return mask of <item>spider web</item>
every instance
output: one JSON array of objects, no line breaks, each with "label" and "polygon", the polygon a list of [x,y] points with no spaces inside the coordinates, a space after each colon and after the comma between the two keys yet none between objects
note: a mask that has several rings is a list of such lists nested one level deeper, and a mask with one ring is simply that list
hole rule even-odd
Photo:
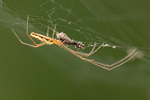
[{"label": "spider web", "polygon": [[[101,54],[99,56],[98,54],[94,56],[96,61],[100,61],[108,64],[116,61],[125,56],[135,48],[141,52],[134,58],[140,59],[134,61],[136,66],[134,67],[129,67],[132,69],[139,72],[144,70],[143,77],[140,76],[140,74],[132,75],[132,78],[136,76],[138,81],[141,79],[145,81],[150,78],[147,76],[149,68],[148,67],[150,64],[149,60],[150,58],[150,48],[148,43],[150,43],[149,36],[150,31],[149,26],[150,21],[149,19],[150,15],[147,10],[148,6],[142,2],[137,1],[135,6],[133,1],[128,2],[124,1],[117,2],[113,1],[118,6],[112,5],[112,1],[94,0],[95,1],[89,0],[65,0],[65,4],[63,0],[46,0],[30,1],[30,3],[23,4],[22,1],[18,1],[10,2],[0,0],[0,25],[8,28],[9,29],[13,28],[18,34],[21,37],[29,43],[30,42],[28,38],[25,33],[26,29],[26,21],[27,15],[30,15],[29,26],[29,32],[35,32],[40,33],[45,35],[47,30],[48,24],[52,33],[55,25],[57,25],[57,31],[66,33],[69,37],[73,39],[78,41],[82,41],[86,46],[86,50],[83,52],[89,52],[95,42],[97,43],[97,47],[104,42],[106,46],[104,49],[100,50]],[[81,81],[87,77],[90,72],[87,66],[85,67],[81,67],[81,74],[76,74],[71,72],[67,75],[74,75],[74,79],[78,75],[82,78],[78,81]],[[45,54],[41,53],[41,59],[42,57],[45,61],[45,57],[49,58],[49,54],[53,56],[57,54],[48,53],[50,49],[44,50]],[[101,77],[102,80],[106,80],[108,83],[111,81],[115,82],[115,79],[111,80],[110,76],[105,74],[105,79]],[[99,74],[93,74],[92,79],[96,77],[99,81]],[[130,85],[135,86],[134,80],[133,82],[129,83]],[[124,71],[116,72],[116,76],[118,76],[118,73],[120,74]],[[149,86],[149,84],[145,85],[144,83],[143,87]],[[66,70],[67,69],[58,67],[62,70]],[[37,5],[32,8],[32,4]],[[76,70],[71,68],[70,70]],[[48,59],[46,62],[50,61]],[[132,73],[131,71],[127,73]],[[128,83],[123,80],[123,82]],[[72,49],[76,50],[75,48]]]},{"label": "spider web", "polygon": [[[118,2],[119,7],[114,7],[116,6],[111,5],[110,6],[111,2],[101,1],[94,1],[86,0],[88,1],[80,0],[69,0],[63,3],[63,1],[49,0],[41,1],[37,3],[37,8],[35,8],[38,12],[34,14],[30,13],[30,9],[25,9],[18,1],[14,1],[15,7],[11,5],[7,2],[1,0],[1,19],[0,17],[3,26],[11,28],[15,28],[17,30],[21,33],[22,30],[26,28],[26,16],[30,14],[29,31],[32,31],[46,34],[46,30],[49,24],[51,32],[53,30],[55,25],[57,25],[57,31],[61,32],[65,32],[68,36],[74,40],[81,41],[86,44],[86,47],[90,49],[96,41],[98,47],[103,41],[106,47],[110,47],[109,49],[105,48],[106,52],[102,51],[108,55],[112,55],[112,56],[108,56],[112,59],[114,58],[112,52],[117,51],[121,51],[125,56],[127,51],[128,54],[134,47],[141,51],[137,57],[138,58],[148,63],[150,56],[149,47],[147,43],[149,43],[149,39],[147,37],[149,31],[148,27],[145,22],[148,18],[148,13],[144,13],[142,12],[144,8],[138,9],[134,9],[129,12],[129,9],[125,8],[122,4],[128,5],[130,9],[130,7],[135,8],[140,5],[132,5],[135,2],[131,2],[131,5],[127,3],[123,2]],[[134,17],[135,14],[138,17]],[[33,4],[31,3],[29,6]],[[140,29],[137,28],[140,27]],[[119,8],[121,9],[116,9]]]}]

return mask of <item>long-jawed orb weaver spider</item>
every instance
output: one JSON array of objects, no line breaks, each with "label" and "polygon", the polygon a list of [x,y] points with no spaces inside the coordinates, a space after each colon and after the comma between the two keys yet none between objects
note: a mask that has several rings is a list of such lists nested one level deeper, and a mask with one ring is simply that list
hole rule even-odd
[{"label": "long-jawed orb weaver spider", "polygon": [[[58,39],[58,40],[54,38],[55,31],[56,29],[56,25],[55,27],[52,34],[52,37],[49,37],[49,25],[47,30],[47,34],[45,37],[44,35],[33,32],[31,32],[30,36],[28,33],[28,28],[29,14],[27,17],[27,21],[26,32],[27,36],[31,39],[34,44],[34,45],[26,43],[22,41],[14,30],[13,28],[12,30],[13,32],[18,39],[22,44],[30,46],[35,48],[45,45],[45,44],[50,45],[55,44],[60,47],[63,48],[73,54],[81,59],[86,61],[97,66],[102,68],[106,70],[111,70],[120,66],[132,59],[139,51],[139,49],[137,52],[136,48],[125,57],[122,59],[110,65],[105,64],[101,63],[98,62],[93,60],[94,59],[88,59],[84,57],[88,57],[96,52],[104,45],[103,43],[96,49],[95,50],[96,44],[96,42],[94,45],[91,51],[89,52],[91,53],[84,53],[72,50],[73,49],[68,48],[65,44],[69,45],[73,45],[77,48],[80,49],[84,49],[85,47],[85,45],[80,42],[72,41],[67,35],[62,32],[61,33],[57,33],[56,35]],[[37,44],[36,44],[32,38],[32,37],[42,42],[43,43]]]}]

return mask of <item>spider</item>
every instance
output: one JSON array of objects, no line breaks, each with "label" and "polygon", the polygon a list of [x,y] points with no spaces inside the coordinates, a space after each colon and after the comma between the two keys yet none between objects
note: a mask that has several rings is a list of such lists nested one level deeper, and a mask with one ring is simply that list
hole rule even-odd
[{"label": "spider", "polygon": [[[137,52],[136,48],[125,57],[118,61],[110,65],[105,64],[95,61],[93,60],[95,59],[89,59],[85,58],[88,57],[98,51],[104,44],[103,42],[99,47],[95,49],[96,45],[96,42],[95,42],[93,47],[91,51],[89,52],[91,53],[84,53],[72,50],[73,49],[67,48],[69,47],[65,45],[73,45],[77,48],[80,49],[84,49],[85,47],[85,45],[81,42],[77,42],[70,39],[65,33],[61,32],[62,33],[57,33],[56,35],[58,39],[55,39],[54,36],[56,28],[56,25],[55,27],[52,34],[52,37],[49,37],[49,25],[47,29],[47,34],[46,36],[44,35],[33,32],[31,32],[30,36],[28,33],[28,27],[29,15],[27,16],[27,20],[26,33],[27,35],[31,40],[34,44],[34,45],[26,43],[22,41],[14,30],[13,28],[12,30],[13,32],[18,39],[22,44],[36,48],[42,46],[46,44],[49,45],[55,44],[60,47],[63,48],[74,55],[81,59],[90,63],[106,70],[111,70],[120,66],[132,59],[139,51],[139,49]],[[32,38],[34,38],[42,42],[43,43],[37,44],[36,44]]]}]

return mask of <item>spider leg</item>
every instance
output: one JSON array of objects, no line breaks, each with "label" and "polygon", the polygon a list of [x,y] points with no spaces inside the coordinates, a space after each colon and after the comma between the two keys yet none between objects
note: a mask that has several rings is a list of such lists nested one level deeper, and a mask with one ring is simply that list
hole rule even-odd
[{"label": "spider leg", "polygon": [[108,69],[110,68],[99,65],[96,64],[91,62],[92,61],[94,61],[89,59],[84,58],[76,53],[76,52],[62,44],[61,43],[61,47],[67,50],[68,51],[81,59],[93,64],[106,70],[110,70]]},{"label": "spider leg", "polygon": [[[116,68],[124,64],[130,60],[134,57],[136,56],[139,51],[139,50],[133,53],[132,51],[132,57],[130,54],[130,57],[126,59],[125,58],[122,62],[121,60],[111,65],[108,65],[97,62],[92,60],[88,59],[85,58],[85,61],[89,61],[88,62],[93,64],[97,66],[107,70],[111,70]],[[120,63],[120,61],[121,61],[121,62]]]},{"label": "spider leg", "polygon": [[55,26],[52,34],[52,38],[53,38],[56,30],[56,24]]},{"label": "spider leg", "polygon": [[115,63],[111,64],[110,67],[111,67],[118,64],[122,62],[125,62],[125,60],[129,61],[131,59],[140,51],[138,49],[138,52],[136,48],[130,52],[127,56],[120,60]]},{"label": "spider leg", "polygon": [[78,52],[76,51],[77,54],[81,56],[88,57],[96,52],[102,47],[104,43],[102,43],[94,52],[94,50],[96,46],[96,42],[95,42],[93,47],[91,51],[89,52],[91,53],[86,53]]},{"label": "spider leg", "polygon": [[61,47],[67,50],[68,51],[81,59],[86,61],[97,66],[102,68],[106,70],[111,70],[120,66],[124,64],[130,60],[134,57],[135,57],[135,55],[140,51],[138,50],[137,52],[135,48],[129,55],[128,55],[122,59],[118,61],[117,62],[110,65],[108,65],[101,63],[95,61],[90,59],[84,58],[80,55],[77,54],[76,51],[74,51],[71,49],[62,44],[61,43]]},{"label": "spider leg", "polygon": [[139,51],[140,50],[136,51],[136,47],[132,52],[130,52],[127,56],[116,62],[110,65],[108,65],[96,62],[97,61],[92,61],[92,60],[89,62],[94,63],[98,65],[101,65],[107,67],[111,67],[115,66],[119,64],[119,67],[121,63],[121,65],[130,60],[139,52]]},{"label": "spider leg", "polygon": [[48,25],[47,32],[47,38],[49,35],[49,27]]},{"label": "spider leg", "polygon": [[39,44],[36,44],[29,34],[28,33],[28,27],[29,15],[27,16],[27,20],[26,33],[27,35],[35,45],[37,45]]},{"label": "spider leg", "polygon": [[35,48],[45,45],[45,43],[42,43],[34,45],[23,42],[19,37],[14,30],[13,28],[12,30],[13,32],[18,39],[22,44],[30,46]]}]

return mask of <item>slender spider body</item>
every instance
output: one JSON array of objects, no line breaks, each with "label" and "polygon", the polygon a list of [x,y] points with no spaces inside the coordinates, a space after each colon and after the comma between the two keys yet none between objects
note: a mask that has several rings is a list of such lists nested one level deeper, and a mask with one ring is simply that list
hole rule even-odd
[{"label": "slender spider body", "polygon": [[55,40],[51,38],[37,33],[32,32],[30,35],[32,37],[36,39],[49,45],[52,45],[53,43],[54,42],[50,42]]},{"label": "slender spider body", "polygon": [[[89,59],[85,58],[88,57],[98,51],[104,44],[102,43],[99,47],[95,49],[96,45],[96,42],[94,45],[91,51],[89,52],[91,53],[84,53],[76,51],[73,50],[67,47],[66,45],[73,45],[78,49],[84,49],[85,47],[85,45],[81,42],[77,42],[73,40],[70,39],[66,34],[62,32],[57,34],[56,35],[58,39],[58,40],[54,38],[53,38],[55,33],[56,27],[56,25],[53,31],[52,37],[50,37],[48,36],[49,32],[49,28],[48,26],[47,32],[47,36],[43,35],[33,32],[31,32],[30,36],[28,33],[28,25],[29,15],[27,18],[27,22],[26,33],[27,35],[31,40],[34,44],[34,45],[23,42],[18,36],[16,32],[12,29],[13,32],[18,39],[22,44],[30,46],[35,48],[45,45],[45,44],[50,45],[55,44],[60,47],[63,48],[69,52],[73,54],[81,59],[86,61],[92,64],[102,68],[106,70],[111,70],[120,66],[132,59],[139,51],[140,50],[136,50],[136,48],[125,57],[118,61],[110,65],[105,64],[95,61],[93,59]],[[34,38],[42,42],[43,43],[37,44],[36,44],[32,38]]]},{"label": "slender spider body", "polygon": [[71,40],[65,33],[61,32],[62,33],[57,33],[56,35],[59,40],[65,44],[70,45],[74,45],[76,47],[74,48],[81,49],[85,49],[85,44],[81,43],[83,42],[78,41],[78,42],[74,40]]}]

